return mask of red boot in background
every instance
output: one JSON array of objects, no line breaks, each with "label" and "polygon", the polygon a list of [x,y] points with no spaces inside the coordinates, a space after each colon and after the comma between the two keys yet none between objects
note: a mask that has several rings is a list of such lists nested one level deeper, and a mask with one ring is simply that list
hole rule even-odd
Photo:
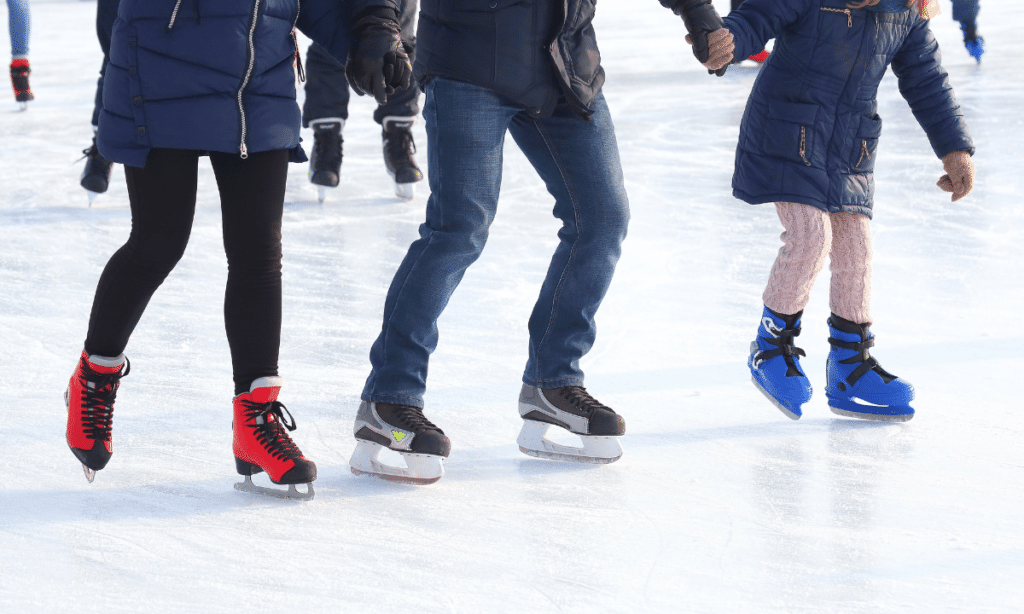
[{"label": "red boot in background", "polygon": [[[238,474],[245,476],[245,480],[234,486],[240,490],[286,498],[309,500],[315,495],[312,484],[316,477],[316,467],[314,463],[306,459],[287,433],[297,428],[294,419],[282,403],[277,400],[283,380],[277,376],[260,378],[251,383],[250,392],[241,394],[234,398],[233,447]],[[287,491],[261,487],[252,483],[251,476],[264,470],[273,483],[290,485]],[[306,493],[299,492],[294,485],[304,483],[309,485]]]},{"label": "red boot in background", "polygon": [[28,75],[31,72],[28,59],[13,59],[10,68],[11,78],[16,100],[20,103],[22,108],[27,108],[27,102],[33,100],[34,96],[29,85]]}]

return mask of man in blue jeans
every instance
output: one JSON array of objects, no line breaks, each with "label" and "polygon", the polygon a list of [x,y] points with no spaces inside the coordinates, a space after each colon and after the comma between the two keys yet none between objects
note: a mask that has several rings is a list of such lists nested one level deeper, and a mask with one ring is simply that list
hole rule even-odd
[{"label": "man in blue jeans", "polygon": [[[371,368],[353,430],[358,444],[350,462],[352,471],[413,483],[431,483],[443,476],[443,459],[450,453],[450,440],[422,414],[428,362],[439,338],[436,322],[466,270],[481,254],[499,199],[504,135],[508,131],[554,196],[554,215],[562,221],[558,243],[528,325],[530,341],[518,408],[524,423],[518,442],[523,453],[544,458],[606,464],[622,456],[617,439],[626,431],[623,418],[588,394],[579,362],[595,342],[594,316],[610,284],[630,216],[612,121],[601,90],[604,79],[592,24],[594,0],[496,0],[466,7],[439,0],[421,0],[415,76],[424,88],[429,188],[426,219],[391,283],[385,303],[382,329],[370,352]],[[720,65],[708,65],[708,34],[722,24],[709,0],[660,0],[681,15],[695,40],[694,52],[708,68],[721,68],[731,59],[732,50],[718,54]],[[582,448],[555,444],[543,437],[551,425],[581,436]],[[392,467],[377,461],[383,447],[401,453],[407,467]]]}]

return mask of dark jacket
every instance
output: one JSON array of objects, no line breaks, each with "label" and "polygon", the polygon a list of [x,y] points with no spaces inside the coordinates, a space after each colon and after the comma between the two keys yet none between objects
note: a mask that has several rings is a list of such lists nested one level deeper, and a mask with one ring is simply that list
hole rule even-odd
[{"label": "dark jacket", "polygon": [[536,115],[549,115],[560,96],[564,96],[576,112],[585,117],[592,113],[591,104],[605,81],[592,23],[597,0],[421,0],[416,62],[414,68],[416,78],[422,85],[436,76],[464,82],[491,90],[510,99]]},{"label": "dark jacket", "polygon": [[742,120],[732,185],[735,196],[751,204],[784,201],[813,205],[829,212],[850,211],[871,215],[874,188],[873,169],[882,122],[877,113],[877,88],[890,62],[901,91],[939,158],[956,150],[975,151],[940,58],[938,46],[926,22],[915,10],[890,13],[866,9],[848,9],[845,0],[747,0],[724,20],[736,39],[735,62],[761,51],[769,38],[776,38],[774,50],[756,78]]},{"label": "dark jacket", "polygon": [[349,13],[373,5],[396,7],[392,0],[302,0],[300,12],[298,0],[121,0],[112,35],[110,57],[104,80],[103,104],[97,141],[100,152],[110,160],[142,168],[151,147],[246,153],[282,149],[298,150],[300,123],[293,66],[297,51],[292,29],[296,27],[343,61],[347,56],[350,43]]}]

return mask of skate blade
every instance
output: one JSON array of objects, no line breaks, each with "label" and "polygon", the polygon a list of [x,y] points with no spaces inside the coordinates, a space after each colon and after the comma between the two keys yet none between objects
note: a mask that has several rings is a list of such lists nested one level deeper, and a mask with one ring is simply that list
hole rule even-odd
[{"label": "skate blade", "polygon": [[87,193],[88,203],[90,207],[93,205],[94,201],[99,194],[99,193],[91,191],[92,190],[86,190]]},{"label": "skate blade", "polygon": [[350,459],[350,469],[353,474],[376,476],[389,481],[421,485],[431,484],[438,481],[444,474],[443,457],[438,456],[397,451],[406,463],[408,467],[398,467],[379,462],[378,457],[383,447],[379,444],[362,440],[357,440],[357,445]]},{"label": "skate blade", "polygon": [[757,389],[774,405],[788,417],[794,420],[798,420],[802,417],[802,412],[798,413],[794,412],[783,405],[775,398],[758,382],[756,378],[752,375],[751,380]]},{"label": "skate blade", "polygon": [[596,436],[578,435],[583,443],[582,447],[567,446],[553,442],[544,436],[552,425],[532,420],[525,420],[517,441],[520,451],[529,456],[552,460],[593,464],[609,464],[621,458],[623,452],[617,436]]},{"label": "skate blade", "polygon": [[90,484],[94,481],[96,475],[96,471],[90,468],[83,464],[82,466],[85,477]]},{"label": "skate blade", "polygon": [[27,102],[21,101],[22,102],[18,102],[19,108],[19,112],[23,112],[28,110],[28,106]]},{"label": "skate blade", "polygon": [[321,206],[325,201],[327,193],[327,187],[318,185],[317,187],[318,201]]},{"label": "skate blade", "polygon": [[395,183],[395,193],[398,198],[405,200],[410,200],[414,198],[415,194],[415,183]]},{"label": "skate blade", "polygon": [[312,483],[307,483],[307,492],[303,493],[297,489],[296,484],[290,484],[288,490],[283,490],[255,485],[252,481],[250,476],[244,476],[244,481],[233,484],[235,489],[244,492],[269,496],[284,499],[308,501],[314,499],[315,493]]},{"label": "skate blade", "polygon": [[830,405],[830,410],[835,414],[842,416],[871,421],[888,422],[906,422],[910,420],[914,417],[914,413],[911,408],[911,413],[891,414],[874,413],[853,411]]}]

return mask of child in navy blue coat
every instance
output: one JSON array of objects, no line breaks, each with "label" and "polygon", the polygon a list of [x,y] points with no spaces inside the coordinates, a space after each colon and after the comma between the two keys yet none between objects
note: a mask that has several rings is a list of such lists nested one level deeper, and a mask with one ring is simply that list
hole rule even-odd
[{"label": "child in navy blue coat", "polygon": [[883,120],[877,115],[877,86],[890,65],[905,97],[946,172],[937,184],[957,201],[972,189],[974,146],[940,60],[938,47],[927,20],[937,12],[933,0],[866,0],[747,0],[723,21],[735,40],[734,62],[760,50],[768,39],[776,38],[775,48],[756,79],[742,119],[732,184],[734,196],[752,204],[774,202],[785,232],[763,296],[765,306],[748,361],[754,384],[791,419],[799,419],[812,390],[798,359],[806,354],[794,344],[812,284],[828,255],[831,262],[829,357],[826,366],[826,397],[833,413],[868,420],[905,421],[912,418],[913,386],[882,369],[868,351],[873,345],[870,309],[871,218],[874,192],[873,167]]},{"label": "child in navy blue coat", "polygon": [[[234,376],[233,450],[242,489],[310,499],[316,470],[287,434],[296,424],[278,398],[282,382],[277,373],[281,325],[281,227],[288,160],[305,161],[299,143],[299,109],[295,99],[296,27],[341,60],[348,60],[354,88],[385,102],[388,94],[409,84],[412,69],[400,39],[394,0],[303,0],[271,0],[121,0],[112,32],[97,135],[98,152],[107,160],[124,164],[132,217],[131,235],[105,266],[97,287],[84,346],[65,396],[68,411],[67,442],[91,481],[112,457],[112,410],[120,380],[130,369],[123,352],[149,301],[185,251],[195,213],[198,158],[208,154],[220,193],[228,274],[223,311]],[[254,488],[249,476],[265,471],[273,483],[289,485],[288,491]],[[298,493],[295,484],[310,484],[307,493]]]}]

